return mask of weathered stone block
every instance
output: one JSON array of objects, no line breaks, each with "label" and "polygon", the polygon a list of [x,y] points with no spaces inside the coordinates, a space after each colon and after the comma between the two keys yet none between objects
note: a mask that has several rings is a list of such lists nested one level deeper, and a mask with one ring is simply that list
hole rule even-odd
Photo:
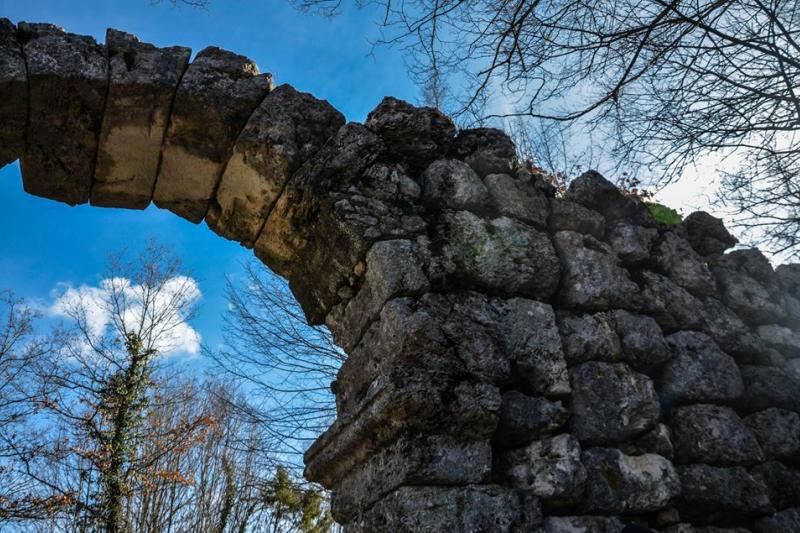
[{"label": "weathered stone block", "polygon": [[599,213],[585,207],[578,203],[561,198],[555,198],[551,200],[551,210],[548,222],[548,228],[551,233],[555,233],[561,231],[572,231],[586,235],[590,235],[598,239],[602,239],[605,233],[605,218]]},{"label": "weathered stone block", "polygon": [[600,311],[612,308],[623,308],[636,309],[639,304],[639,288],[630,278],[626,270],[620,266],[618,259],[609,246],[590,236],[568,231],[560,231],[555,234],[554,241],[562,266],[562,280],[559,298],[564,306],[590,311]]},{"label": "weathered stone block", "polygon": [[168,209],[192,222],[199,223],[204,217],[215,193],[225,165],[230,157],[236,138],[257,106],[272,88],[272,79],[270,74],[260,75],[256,64],[244,57],[215,47],[210,47],[199,52],[186,71],[182,78],[176,94],[169,127],[165,136],[162,163],[156,183],[153,201],[160,207]]},{"label": "weathered stone block", "polygon": [[631,455],[656,454],[673,460],[674,450],[670,429],[665,424],[659,423],[656,427],[631,442],[623,443],[619,444],[619,448],[624,454]]},{"label": "weathered stone block", "polygon": [[734,313],[724,304],[716,298],[711,297],[703,300],[703,325],[702,330],[711,337],[727,353],[733,356],[740,363],[761,363],[766,362],[765,355],[765,348],[751,332],[749,327]]},{"label": "weathered stone block", "polygon": [[421,171],[433,161],[445,154],[455,134],[455,127],[450,118],[433,107],[415,107],[404,101],[391,97],[386,97],[367,117],[365,125],[382,137],[386,144],[390,155],[407,164],[414,173]]},{"label": "weathered stone block", "polygon": [[611,362],[619,360],[621,355],[621,345],[609,315],[605,313],[574,315],[562,311],[558,316],[558,324],[565,356],[568,364],[573,365],[592,360]]},{"label": "weathered stone block", "polygon": [[149,205],[158,171],[163,138],[170,118],[173,99],[179,82],[188,65],[191,49],[179,47],[161,49],[139,41],[135,36],[109,28],[106,35],[106,45],[109,61],[109,88],[100,136],[94,180],[91,192],[91,203],[98,206],[143,209]]},{"label": "weathered stone block", "polygon": [[218,187],[215,200],[211,204],[206,220],[211,229],[224,237],[238,241],[249,248],[253,246],[268,215],[290,177],[303,163],[314,155],[344,125],[344,117],[328,103],[284,84],[268,94],[254,112],[239,135]]},{"label": "weathered stone block", "polygon": [[487,482],[491,472],[492,453],[488,441],[464,441],[444,436],[417,435],[402,438],[392,445],[379,451],[365,462],[353,469],[335,485],[330,508],[335,519],[340,522],[350,522],[358,513],[367,509],[383,495],[403,485],[449,485],[460,486]]},{"label": "weathered stone block", "polygon": [[607,231],[606,240],[614,251],[625,265],[636,265],[651,259],[651,252],[653,244],[658,236],[658,231],[653,228],[649,228],[628,223],[624,221],[620,221],[613,224]]},{"label": "weathered stone block", "polygon": [[627,456],[618,450],[609,448],[593,448],[583,452],[582,459],[587,472],[586,490],[582,505],[588,512],[633,514],[656,511],[668,506],[673,499],[681,493],[681,485],[676,471],[671,462],[665,458],[654,454],[648,454],[637,456]]},{"label": "weathered stone block", "polygon": [[699,402],[731,402],[739,397],[743,391],[742,377],[736,364],[730,356],[721,351],[715,343],[706,335],[696,332],[677,332],[665,338],[674,356],[666,363],[658,380],[658,388],[662,406],[667,407],[672,405]]},{"label": "weathered stone block", "polygon": [[748,366],[741,366],[741,374],[744,385],[744,391],[737,404],[739,410],[749,413],[774,407],[800,412],[800,384],[790,377],[788,373],[779,368],[760,366]]},{"label": "weathered stone block", "polygon": [[770,517],[763,518],[756,522],[754,530],[758,533],[782,533],[800,531],[800,507],[793,507],[795,508],[786,509],[777,513]]},{"label": "weathered stone block", "polygon": [[522,489],[529,489],[547,504],[553,506],[577,502],[582,493],[587,474],[581,461],[581,449],[577,440],[569,434],[564,434],[534,442],[522,448],[509,451],[502,454],[497,458],[496,468],[512,487]]},{"label": "weathered stone block", "polygon": [[503,215],[514,218],[533,225],[539,228],[545,228],[547,224],[549,204],[544,194],[529,180],[513,178],[506,174],[491,174],[485,177],[484,182],[490,194],[496,209]]},{"label": "weathered stone block", "polygon": [[702,211],[698,211],[692,213],[685,218],[682,223],[686,231],[688,241],[697,253],[704,257],[712,256],[724,253],[728,249],[738,243],[737,239],[731,235],[725,227],[721,219],[714,217],[707,213]]},{"label": "weathered stone block", "polygon": [[782,305],[783,298],[776,286],[776,276],[768,260],[757,250],[736,250],[717,259],[709,265],[716,280],[724,302],[743,319],[750,324],[764,324],[781,323],[787,314]]},{"label": "weathered stone block", "polygon": [[800,416],[796,412],[775,408],[770,408],[745,417],[744,422],[755,435],[767,459],[790,458],[797,458],[800,454]]},{"label": "weathered stone block", "polygon": [[459,283],[468,288],[484,289],[496,294],[529,297],[547,301],[557,289],[560,266],[552,245],[546,234],[508,217],[485,220],[468,211],[444,212],[438,228],[433,230],[438,239],[434,244],[435,248],[441,250],[442,269],[451,283]]},{"label": "weathered stone block", "polygon": [[604,215],[609,222],[624,219],[634,223],[643,223],[651,220],[646,208],[642,202],[621,193],[619,188],[606,179],[596,171],[589,170],[571,182],[565,198],[579,203]]},{"label": "weathered stone block", "polygon": [[545,518],[543,533],[620,533],[624,528],[624,524],[616,517],[594,516],[551,516]]},{"label": "weathered stone block", "polygon": [[25,153],[26,137],[28,94],[28,83],[27,70],[21,47],[17,39],[15,26],[7,19],[1,18],[0,23],[0,92],[3,96],[0,100],[0,168],[20,158]]},{"label": "weathered stone block", "polygon": [[588,362],[570,369],[570,375],[572,386],[572,412],[571,425],[572,431],[581,442],[592,444],[600,444],[620,442],[641,434],[655,425],[660,413],[658,399],[652,381],[646,376],[633,371],[623,363],[614,364],[595,362]]},{"label": "weathered stone block", "polygon": [[447,487],[425,486],[401,487],[381,499],[371,508],[347,525],[347,531],[354,533],[393,532],[402,533],[439,533],[445,531],[466,531],[479,533],[524,533],[536,530],[543,518],[538,500],[528,491],[520,491],[494,485],[473,485],[466,487]]},{"label": "weathered stone block", "polygon": [[352,350],[361,338],[367,326],[377,318],[385,303],[391,298],[405,296],[417,296],[429,290],[429,283],[415,254],[412,241],[406,240],[377,241],[370,249],[366,256],[366,270],[362,284],[355,296],[334,308],[325,320],[338,344],[346,350]]},{"label": "weathered stone block", "polygon": [[770,461],[750,468],[750,474],[762,482],[768,488],[768,495],[774,507],[778,510],[800,505],[800,471],[796,470],[778,461]]},{"label": "weathered stone block", "polygon": [[29,123],[26,154],[21,161],[23,184],[28,193],[75,205],[88,202],[108,80],[108,65],[105,52],[91,37],[69,34],[55,26],[47,24],[31,24],[22,22],[18,26],[18,37],[23,47],[28,67],[30,98]]},{"label": "weathered stone block", "polygon": [[508,448],[519,446],[551,434],[566,424],[569,416],[569,411],[563,407],[560,401],[551,401],[542,397],[533,397],[514,390],[503,393],[499,427],[495,435],[495,441],[502,446]]},{"label": "weathered stone block", "polygon": [[422,187],[422,200],[437,209],[446,208],[484,212],[491,207],[491,199],[487,187],[474,171],[463,161],[452,159],[441,159],[434,162],[426,168],[421,177]]},{"label": "weathered stone block", "polygon": [[676,505],[680,512],[682,519],[691,521],[698,524],[705,524],[709,523],[725,525],[745,517],[759,516],[771,513],[774,509],[767,494],[767,488],[764,483],[750,475],[744,467],[734,467],[726,468],[699,464],[677,467],[682,489],[681,497]]},{"label": "weathered stone block", "polygon": [[661,329],[656,321],[652,317],[634,314],[624,310],[615,310],[607,313],[620,340],[621,350],[620,359],[635,369],[644,372],[650,371],[658,367],[668,360],[672,355],[664,340]]},{"label": "weathered stone block", "polygon": [[516,150],[513,142],[504,131],[492,128],[462,129],[454,140],[449,153],[453,157],[463,160],[473,168],[478,175],[482,178],[491,174],[510,174],[513,169],[513,163],[516,158]]},{"label": "weathered stone block", "polygon": [[800,333],[789,328],[778,325],[772,324],[758,326],[757,331],[759,336],[764,343],[768,346],[779,351],[789,357],[800,357]]},{"label": "weathered stone block", "polygon": [[702,463],[714,465],[745,465],[763,461],[764,455],[755,436],[732,409],[708,404],[701,404],[676,408],[672,413],[670,424],[675,451],[675,460],[679,463]]},{"label": "weathered stone block", "polygon": [[356,184],[365,170],[374,162],[384,149],[380,138],[364,126],[350,123],[342,127],[331,141],[310,160],[306,162],[287,185],[271,211],[255,247],[255,254],[275,272],[289,279],[292,290],[310,322],[320,324],[331,307],[339,301],[338,290],[350,280],[359,262],[363,260],[370,243],[363,233],[373,220],[367,221],[358,218],[335,200]]},{"label": "weathered stone block", "polygon": [[682,329],[701,329],[703,325],[702,302],[693,296],[686,290],[673,282],[667,277],[648,271],[643,271],[638,274],[642,285],[642,295],[641,299],[643,312],[653,317],[664,331],[670,332]]},{"label": "weathered stone block", "polygon": [[688,242],[674,233],[669,231],[664,233],[654,249],[654,259],[661,270],[674,282],[696,296],[712,296],[716,291],[714,279],[702,258],[693,250]]}]

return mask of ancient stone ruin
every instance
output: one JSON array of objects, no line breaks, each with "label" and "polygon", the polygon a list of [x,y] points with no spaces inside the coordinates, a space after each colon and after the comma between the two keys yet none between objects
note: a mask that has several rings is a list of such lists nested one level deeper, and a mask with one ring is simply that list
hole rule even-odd
[{"label": "ancient stone ruin", "polygon": [[559,197],[541,176],[515,166],[514,146],[506,135],[496,129],[459,130],[440,112],[387,97],[362,124],[349,123],[327,103],[285,85],[277,86],[248,59],[214,47],[201,51],[191,63],[187,48],[157,48],[110,29],[104,46],[47,24],[13,23],[0,21],[0,166],[19,159],[26,191],[66,203],[143,209],[151,202],[251,248],[268,267],[288,279],[310,322],[327,324],[349,357],[333,385],[339,418],[306,453],[306,477],[332,490],[333,515],[351,532],[448,531],[481,532],[616,533],[631,521],[662,532],[800,532],[800,264],[774,268],[756,249],[727,252],[736,242],[716,218],[696,212],[678,226],[660,226],[639,201],[625,196],[595,171],[583,174]]}]

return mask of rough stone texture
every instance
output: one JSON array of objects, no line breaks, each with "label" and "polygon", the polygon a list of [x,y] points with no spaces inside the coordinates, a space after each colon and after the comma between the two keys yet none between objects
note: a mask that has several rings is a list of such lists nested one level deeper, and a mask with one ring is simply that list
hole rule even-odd
[{"label": "rough stone texture", "polygon": [[590,235],[598,239],[602,239],[605,232],[605,219],[602,215],[575,202],[560,198],[554,198],[551,202],[551,210],[548,222],[548,228],[551,233],[555,233],[559,231],[572,231],[586,235]]},{"label": "rough stone texture", "polygon": [[617,517],[589,516],[554,516],[545,518],[543,533],[618,533],[623,530],[624,525]]},{"label": "rough stone texture", "polygon": [[381,136],[390,148],[389,155],[410,166],[412,171],[420,171],[437,158],[445,154],[455,133],[455,127],[449,118],[436,109],[427,107],[417,108],[404,101],[391,97],[387,97],[368,115],[365,125]]},{"label": "rough stone texture", "polygon": [[764,460],[763,453],[755,436],[732,409],[714,405],[699,404],[677,408],[672,412],[670,422],[676,463],[702,463],[714,465],[729,465],[750,464]]},{"label": "rough stone texture", "polygon": [[668,406],[693,402],[731,402],[739,397],[743,391],[742,375],[731,357],[720,350],[712,340],[704,334],[696,332],[679,332],[666,337],[666,341],[673,353],[673,357],[665,365],[663,371],[658,380],[658,388],[662,406]]},{"label": "rough stone texture", "polygon": [[357,533],[369,533],[382,531],[404,533],[408,532],[437,533],[444,531],[459,531],[481,533],[522,533],[534,531],[542,520],[542,513],[537,499],[528,491],[514,490],[494,485],[474,485],[466,487],[401,487],[388,495],[364,514],[358,517],[348,530]]},{"label": "rough stone texture", "polygon": [[[291,175],[306,161],[319,151],[344,123],[344,117],[327,102],[319,100],[288,85],[281,85],[265,97],[248,121],[238,138],[219,185],[215,200],[211,205],[206,220],[210,228],[224,237],[238,241],[249,247],[253,246],[270,211]],[[408,179],[399,173],[397,180]]]},{"label": "rough stone texture", "polygon": [[523,448],[510,451],[503,454],[498,458],[496,468],[512,487],[520,489],[529,489],[550,506],[576,502],[582,494],[587,474],[581,461],[581,449],[577,440],[569,434],[563,434],[550,438],[533,442]]},{"label": "rough stone texture", "polygon": [[796,531],[800,531],[800,507],[795,507],[781,511],[770,517],[760,519],[756,524],[755,531],[758,533],[783,533]]},{"label": "rough stone texture", "polygon": [[549,209],[549,205],[546,196],[535,185],[531,180],[512,177],[506,174],[490,174],[483,180],[492,198],[495,208],[502,214],[542,228],[546,226]]},{"label": "rough stone texture", "polygon": [[754,413],[746,417],[744,421],[756,437],[767,459],[792,458],[800,458],[800,415],[794,412],[776,408],[768,408],[768,409]]},{"label": "rough stone texture", "polygon": [[681,493],[681,485],[676,471],[670,461],[658,455],[648,454],[637,456],[627,456],[618,450],[610,448],[592,448],[584,452],[582,457],[587,473],[586,492],[581,506],[590,512],[609,513],[639,513],[656,511],[668,506],[671,500]]},{"label": "rough stone texture", "polygon": [[257,106],[272,88],[272,77],[268,74],[260,75],[256,64],[244,57],[213,46],[199,52],[183,76],[176,94],[169,126],[164,142],[163,157],[154,193],[154,202],[160,207],[168,209],[192,222],[199,223],[203,218],[214,195],[223,170],[238,135]]},{"label": "rough stone texture", "polygon": [[528,396],[518,391],[511,390],[503,394],[499,426],[495,435],[495,440],[503,447],[512,447],[524,444],[548,435],[565,425],[569,416],[569,412],[560,401],[550,401],[545,398]]},{"label": "rough stone texture", "polygon": [[16,160],[24,154],[27,120],[28,92],[27,71],[21,47],[17,40],[16,27],[7,19],[0,19],[0,93],[2,97],[0,101],[0,168]]},{"label": "rough stone texture", "polygon": [[[517,165],[512,141],[498,129],[463,130],[455,136],[451,120],[434,110],[387,98],[370,115],[367,125],[349,124],[328,104],[285,85],[274,91],[248,59],[207,48],[181,78],[186,50],[154,48],[120,32],[109,31],[108,48],[48,25],[0,25],[0,163],[20,157],[27,190],[69,203],[91,202],[139,209],[147,204],[158,159],[162,159],[155,200],[196,221],[205,216],[213,231],[251,247],[265,264],[286,279],[311,323],[325,323],[347,356],[331,386],[336,400],[336,420],[305,452],[306,478],[331,490],[333,511],[347,531],[619,532],[625,521],[675,533],[792,531],[800,501],[800,265],[773,267],[756,249],[722,253],[735,242],[718,221],[700,212],[675,227],[656,223],[642,204],[593,171],[575,179],[564,196],[540,173]],[[25,126],[30,90],[30,130]]]},{"label": "rough stone texture", "polygon": [[702,211],[698,211],[690,214],[683,220],[682,224],[686,231],[687,239],[696,252],[702,256],[706,257],[721,254],[738,243],[738,240],[730,234],[724,226],[722,220]]},{"label": "rough stone texture", "polygon": [[594,362],[588,362],[569,370],[573,391],[571,429],[581,442],[592,444],[605,444],[623,441],[640,434],[654,426],[659,416],[659,408],[658,399],[652,382],[647,376],[635,372],[625,365]]},{"label": "rough stone texture", "polygon": [[462,129],[454,140],[450,150],[450,155],[464,161],[473,168],[481,178],[492,174],[509,174],[513,169],[513,162],[516,158],[516,149],[510,138],[503,131],[492,128]]},{"label": "rough stone texture", "polygon": [[751,366],[742,366],[741,373],[744,385],[744,391],[738,403],[740,409],[745,412],[751,412],[766,409],[770,407],[777,407],[800,412],[800,384],[783,371],[773,367]]},{"label": "rough stone texture", "polygon": [[649,228],[631,224],[623,221],[619,221],[611,226],[607,233],[606,240],[625,265],[635,265],[650,260],[653,244],[658,236],[658,231],[653,228]]},{"label": "rough stone texture", "polygon": [[760,516],[773,512],[774,509],[767,494],[767,488],[763,482],[753,477],[742,467],[718,467],[699,464],[677,467],[682,490],[677,506],[683,520],[691,520],[699,524],[712,523],[723,525],[728,525],[744,517]]},{"label": "rough stone texture", "polygon": [[619,338],[616,333],[614,325],[606,313],[575,315],[562,312],[559,316],[558,324],[561,335],[565,357],[570,366],[591,360],[604,361],[618,361],[622,352]]},{"label": "rough stone texture", "polygon": [[552,245],[547,235],[529,226],[508,217],[502,217],[489,220],[483,219],[468,211],[457,211],[444,213],[435,233],[440,241],[436,248],[441,247],[440,268],[445,274],[445,279],[459,280],[470,285],[495,293],[524,296],[545,300],[550,298],[557,286],[560,267]]},{"label": "rough stone texture", "polygon": [[[179,47],[161,49],[139,41],[135,36],[115,30],[107,30],[106,43],[110,72],[108,94],[99,141],[96,167],[91,192],[91,204],[100,206],[144,209],[150,204],[161,155],[161,146],[171,113],[173,99],[179,82],[188,65],[191,49]],[[136,158],[125,157],[131,152],[136,153]]]},{"label": "rough stone texture", "polygon": [[558,231],[554,237],[554,242],[562,263],[563,272],[560,299],[563,306],[590,311],[598,311],[616,307],[623,308],[634,308],[638,306],[639,289],[619,263],[618,258],[608,246],[592,237],[569,231]]},{"label": "rough stone texture", "polygon": [[455,209],[470,210],[479,212],[487,209],[490,203],[489,191],[475,172],[463,161],[442,159],[432,163],[422,174],[422,199],[430,204]]},{"label": "rough stone texture", "polygon": [[53,25],[45,24],[32,24],[21,22],[18,26],[18,36],[22,44],[29,75],[30,112],[26,154],[20,161],[25,191],[35,195],[53,199],[72,205],[86,203],[89,198],[108,81],[108,65],[104,50],[92,38],[70,34]]},{"label": "rough stone texture", "polygon": [[660,269],[677,284],[696,296],[708,296],[715,293],[715,287],[714,280],[702,258],[693,250],[688,242],[672,232],[665,232],[654,250],[655,259]]}]

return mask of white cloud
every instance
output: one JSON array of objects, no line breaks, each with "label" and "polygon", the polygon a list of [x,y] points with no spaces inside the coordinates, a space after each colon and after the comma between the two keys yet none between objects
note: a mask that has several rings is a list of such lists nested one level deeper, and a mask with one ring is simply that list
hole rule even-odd
[{"label": "white cloud", "polygon": [[[176,310],[175,299],[193,304],[201,298],[202,294],[196,281],[191,277],[179,276],[167,280],[156,292],[152,302],[145,306],[143,300],[143,287],[125,278],[110,278],[102,280],[98,286],[83,285],[76,287],[62,283],[53,292],[53,302],[47,309],[48,315],[73,320],[77,314],[81,316],[89,333],[97,339],[113,330],[115,317],[122,322],[126,330],[136,331],[142,323],[148,331],[153,324],[159,324],[158,332],[154,336],[154,346],[162,355],[196,355],[200,352],[201,336],[187,321],[182,313],[184,309]],[[118,312],[114,312],[113,295],[117,296]]]}]

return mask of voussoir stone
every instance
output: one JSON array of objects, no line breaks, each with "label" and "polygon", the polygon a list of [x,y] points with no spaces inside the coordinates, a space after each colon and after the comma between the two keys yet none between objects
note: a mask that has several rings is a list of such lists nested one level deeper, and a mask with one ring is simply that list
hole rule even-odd
[{"label": "voussoir stone", "polygon": [[549,435],[565,425],[569,417],[569,411],[563,407],[561,401],[552,401],[540,396],[529,396],[514,390],[503,393],[499,426],[495,435],[495,441],[502,446],[508,448],[522,445]]},{"label": "voussoir stone", "polygon": [[402,100],[392,97],[385,97],[375,109],[368,114],[365,125],[383,138],[391,155],[410,166],[413,172],[419,172],[432,162],[445,154],[455,134],[455,127],[450,118],[437,109],[430,107],[416,107]]},{"label": "voussoir stone", "polygon": [[743,421],[750,429],[757,439],[767,459],[800,458],[800,416],[795,412],[777,408],[769,408],[749,415]]},{"label": "voussoir stone", "polygon": [[478,212],[488,210],[491,202],[489,192],[486,186],[470,166],[462,161],[454,159],[443,159],[432,162],[425,170],[422,175],[422,200],[438,208],[445,207],[455,209],[469,210]]},{"label": "voussoir stone", "polygon": [[716,465],[731,465],[750,464],[762,461],[764,456],[756,437],[734,411],[727,407],[705,404],[678,407],[672,411],[670,422],[676,462],[683,463],[702,463]]},{"label": "voussoir stone", "polygon": [[658,381],[659,395],[663,406],[700,402],[732,402],[742,395],[744,388],[740,371],[733,359],[722,351],[709,337],[700,332],[677,332],[665,338],[674,356],[665,364]]},{"label": "voussoir stone", "polygon": [[104,50],[93,38],[66,33],[55,25],[22,23],[18,24],[18,37],[23,46],[28,68],[30,98],[29,123],[26,153],[21,162],[24,189],[29,193],[73,205],[86,203],[89,198],[108,81],[108,64]]},{"label": "voussoir stone", "polygon": [[270,211],[291,175],[332,137],[344,123],[344,117],[326,101],[316,99],[310,94],[297,91],[285,83],[268,94],[253,113],[236,141],[232,155],[226,166],[214,200],[211,205],[206,220],[210,228],[217,233],[249,247],[253,246]]},{"label": "voussoir stone", "polygon": [[750,475],[744,467],[719,467],[700,464],[677,467],[683,492],[676,506],[680,512],[682,518],[699,524],[712,523],[723,525],[742,517],[762,516],[771,513],[774,509],[767,493],[767,488],[763,482]]},{"label": "voussoir stone", "polygon": [[636,308],[639,304],[639,288],[630,278],[628,273],[619,263],[619,259],[607,245],[590,236],[570,231],[560,231],[555,234],[554,243],[562,264],[562,285],[559,295],[562,304],[568,307],[590,311],[600,311],[612,308]]},{"label": "voussoir stone", "polygon": [[503,533],[521,533],[535,530],[542,520],[542,514],[539,502],[530,491],[510,489],[496,485],[472,485],[465,487],[418,486],[401,487],[386,496],[348,525],[348,530],[357,533],[389,532],[408,533],[438,533],[451,530],[459,531]]},{"label": "voussoir stone", "polygon": [[583,452],[582,458],[587,474],[586,489],[581,506],[588,512],[633,514],[656,511],[667,507],[673,499],[681,494],[681,484],[675,468],[668,459],[654,454],[647,454],[636,456],[628,456],[614,448],[593,448]]},{"label": "voussoir stone", "polygon": [[0,18],[0,94],[4,95],[0,101],[0,168],[20,158],[25,152],[25,142],[27,121],[28,91],[27,71],[21,47],[17,39],[17,29],[8,19]]},{"label": "voussoir stone", "polygon": [[205,216],[237,137],[253,112],[272,87],[272,77],[268,74],[260,74],[256,65],[247,58],[216,47],[208,47],[197,54],[181,79],[175,98],[169,127],[165,137],[161,167],[156,183],[153,201],[160,207],[168,209],[192,222],[199,223]]},{"label": "voussoir stone", "polygon": [[91,192],[91,203],[98,206],[143,209],[149,205],[158,171],[163,138],[169,121],[173,99],[180,79],[188,65],[191,50],[183,47],[160,48],[141,42],[135,36],[109,28],[106,35],[106,46],[109,59],[109,88],[99,143],[94,180]]},{"label": "voussoir stone", "polygon": [[660,412],[658,400],[653,383],[647,376],[633,371],[625,364],[615,363],[588,362],[569,369],[572,386],[572,405],[571,430],[581,442],[592,444],[604,444],[624,441],[640,434],[653,427],[658,420]]},{"label": "voussoir stone", "polygon": [[482,178],[491,174],[507,174],[511,173],[516,156],[516,150],[513,142],[505,132],[492,128],[463,129],[458,133],[450,149],[450,155],[464,161],[472,167],[478,175]]}]

